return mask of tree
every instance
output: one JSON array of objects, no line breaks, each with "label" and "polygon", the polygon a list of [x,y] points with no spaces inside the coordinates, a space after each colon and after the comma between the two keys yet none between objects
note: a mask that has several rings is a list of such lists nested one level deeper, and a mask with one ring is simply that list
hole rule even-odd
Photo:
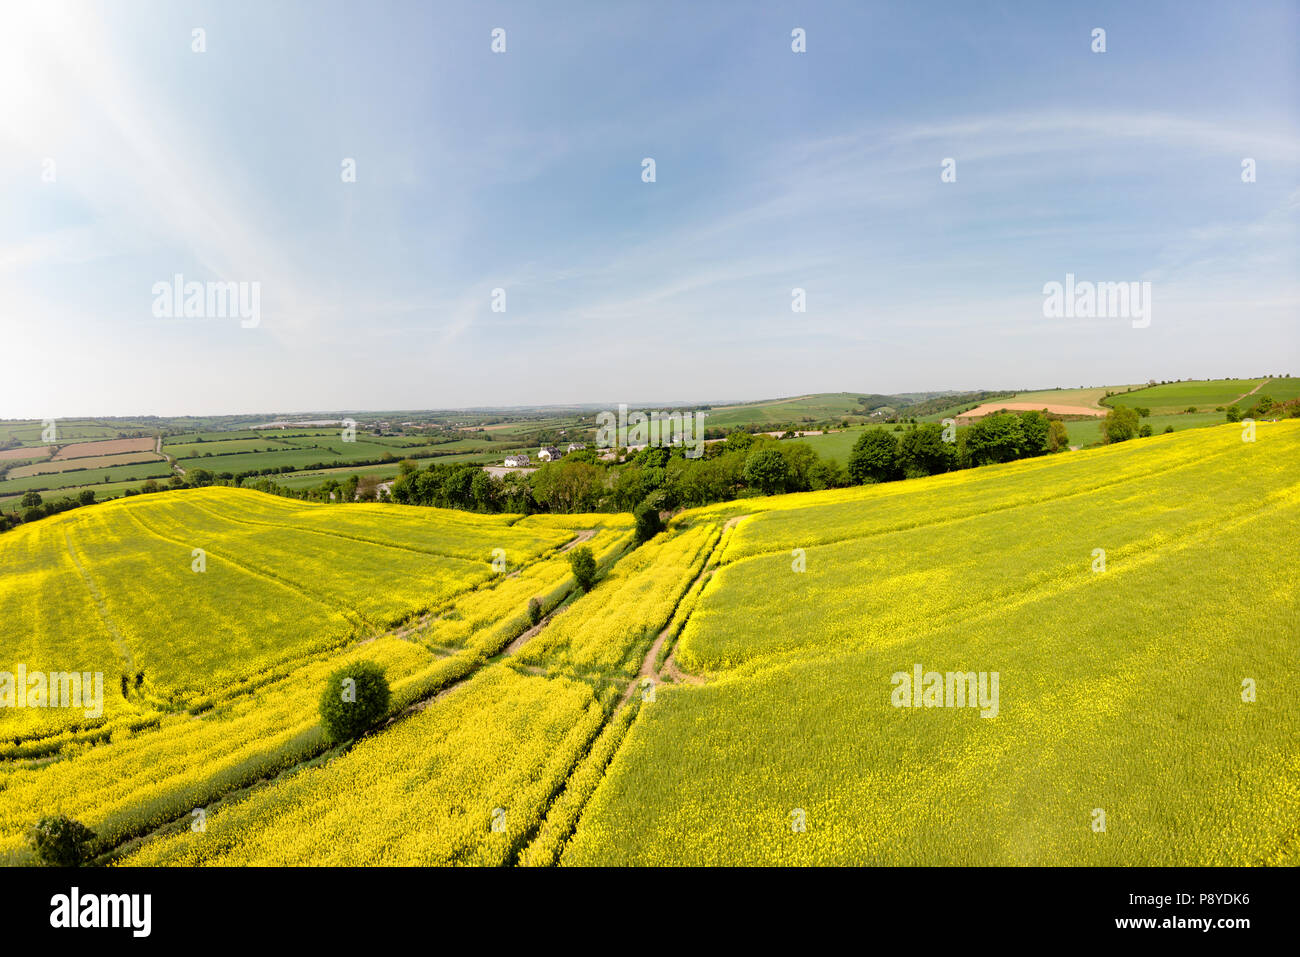
[{"label": "tree", "polygon": [[1150,437],[1153,433],[1152,427],[1146,423],[1141,423],[1138,433],[1139,437]]},{"label": "tree", "polygon": [[633,510],[636,523],[636,536],[638,543],[647,541],[663,530],[664,525],[660,517],[658,506],[649,501],[643,501]]},{"label": "tree", "polygon": [[606,473],[605,468],[582,462],[562,460],[544,465],[532,476],[532,494],[536,501],[551,511],[572,513],[597,510],[606,489],[605,481]]},{"label": "tree", "polygon": [[95,491],[92,489],[85,489],[79,493],[77,500],[81,506],[87,506],[93,504],[95,501]]},{"label": "tree", "polygon": [[1015,414],[999,412],[985,417],[966,430],[966,449],[971,464],[975,466],[1012,461],[1022,456],[1025,440],[1021,418]]},{"label": "tree", "polygon": [[1133,438],[1138,434],[1139,424],[1139,417],[1134,409],[1123,406],[1116,406],[1108,413],[1103,422],[1102,429],[1103,439],[1107,444],[1125,441]]},{"label": "tree", "polygon": [[529,599],[528,608],[529,622],[534,626],[538,625],[542,617],[542,607],[539,598],[533,597]]},{"label": "tree", "polygon": [[776,448],[756,448],[747,455],[742,474],[747,484],[768,495],[784,491],[789,474],[789,467],[784,456]]},{"label": "tree", "polygon": [[905,477],[917,477],[942,473],[951,470],[955,463],[955,445],[943,441],[943,428],[937,423],[925,423],[904,434],[899,448],[899,463]]},{"label": "tree", "polygon": [[498,495],[498,481],[485,471],[479,470],[474,475],[471,481],[470,490],[476,510],[486,512],[496,511]]},{"label": "tree", "polygon": [[820,459],[813,447],[805,441],[781,442],[776,448],[785,460],[788,469],[785,485],[785,491],[805,491],[813,488],[813,482]]},{"label": "tree", "polygon": [[35,491],[28,491],[22,497],[19,504],[24,508],[32,508],[42,506],[43,500],[39,493]]},{"label": "tree", "polygon": [[898,468],[898,442],[890,432],[882,429],[868,429],[859,437],[849,456],[848,471],[855,484],[889,481],[897,476]]},{"label": "tree", "polygon": [[754,437],[749,433],[737,427],[727,436],[724,444],[727,451],[748,451],[754,443]]},{"label": "tree", "polygon": [[569,551],[569,561],[575,580],[584,592],[589,592],[593,586],[597,569],[596,563],[590,548],[586,546],[581,546]]},{"label": "tree", "polygon": [[1069,439],[1068,430],[1064,422],[1058,419],[1054,419],[1049,422],[1048,447],[1049,452],[1060,452],[1069,448]]},{"label": "tree", "polygon": [[1041,455],[1047,452],[1050,426],[1047,417],[1040,411],[1024,411],[1020,416],[1023,441],[1021,452],[1023,456],[1034,456]]},{"label": "tree", "polygon": [[40,860],[48,866],[77,867],[90,857],[89,845],[96,837],[95,833],[77,820],[61,815],[41,817],[28,834],[28,841]]},{"label": "tree", "polygon": [[337,743],[355,738],[373,725],[386,714],[390,703],[391,693],[383,668],[371,661],[362,661],[339,669],[329,676],[319,704],[322,726],[328,738]]}]

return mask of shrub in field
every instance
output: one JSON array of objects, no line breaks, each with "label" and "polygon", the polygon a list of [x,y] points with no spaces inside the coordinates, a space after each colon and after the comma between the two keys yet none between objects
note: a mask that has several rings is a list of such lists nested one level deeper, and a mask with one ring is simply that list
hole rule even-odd
[{"label": "shrub in field", "polygon": [[540,601],[535,597],[531,597],[528,603],[528,613],[530,622],[534,627],[539,623],[542,617],[542,607]]},{"label": "shrub in field", "polygon": [[1153,434],[1153,430],[1149,424],[1143,423],[1140,427],[1138,433],[1140,437],[1148,437]]},{"label": "shrub in field", "polygon": [[1111,410],[1104,419],[1102,427],[1103,440],[1107,443],[1115,443],[1128,440],[1138,435],[1139,423],[1139,417],[1136,411],[1129,407],[1119,406]]},{"label": "shrub in field", "polygon": [[1049,452],[1059,452],[1069,448],[1069,437],[1067,428],[1064,422],[1058,419],[1052,419],[1049,424],[1048,447]]},{"label": "shrub in field", "polygon": [[786,460],[778,450],[770,448],[753,450],[746,459],[743,471],[743,476],[747,484],[768,495],[785,491],[789,470]]},{"label": "shrub in field", "polygon": [[78,821],[62,815],[55,815],[41,818],[29,833],[29,843],[43,863],[50,866],[73,867],[78,866],[89,858],[89,844],[95,837],[95,833]]},{"label": "shrub in field", "polygon": [[634,511],[634,515],[636,523],[636,536],[638,543],[647,541],[663,530],[664,525],[660,517],[658,508],[652,503],[644,500]]},{"label": "shrub in field", "polygon": [[906,433],[901,442],[899,461],[905,476],[916,477],[942,473],[951,470],[955,464],[955,444],[943,442],[943,428],[937,423],[925,423]]},{"label": "shrub in field", "polygon": [[586,546],[580,546],[569,553],[569,562],[575,579],[584,592],[590,591],[594,583],[597,568],[595,560],[590,548]]},{"label": "shrub in field", "polygon": [[857,484],[888,481],[896,477],[898,469],[898,442],[893,435],[883,429],[869,429],[862,434],[855,444],[849,457],[848,470],[853,481]]},{"label": "shrub in field", "polygon": [[1015,414],[1000,412],[985,417],[966,430],[966,448],[970,464],[976,466],[1008,462],[1024,456],[1026,444],[1023,419]]},{"label": "shrub in field", "polygon": [[333,742],[341,742],[356,737],[375,724],[387,711],[390,700],[390,690],[383,668],[372,662],[359,662],[332,672],[320,700],[320,712],[323,728]]},{"label": "shrub in field", "polygon": [[1241,415],[1240,408],[1234,404],[1227,407],[1225,415],[1227,422],[1235,422],[1240,421]]}]

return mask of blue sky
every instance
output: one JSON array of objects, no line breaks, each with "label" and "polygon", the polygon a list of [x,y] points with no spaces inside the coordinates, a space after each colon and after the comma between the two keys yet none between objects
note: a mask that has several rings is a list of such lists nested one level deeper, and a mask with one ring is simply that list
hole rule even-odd
[{"label": "blue sky", "polygon": [[[6,3],[0,15],[0,322],[9,360],[0,376],[0,417],[418,408],[577,402],[654,404],[840,391],[877,392],[1088,385],[1300,371],[1300,83],[1297,3],[1193,4],[906,3],[165,3]],[[1152,282],[1152,320],[1044,318],[1042,287],[1070,272],[1081,280]],[[260,282],[260,321],[154,317],[152,287],[180,272],[187,280]],[[791,52],[792,28],[806,30],[807,53]],[[791,312],[792,288],[806,289],[807,312]],[[641,182],[642,158],[656,159],[656,183]],[[341,182],[343,158],[356,159],[357,182]],[[940,164],[955,158],[957,182],[941,183]],[[1091,52],[1093,28],[1106,29],[1106,53]],[[506,53],[490,51],[494,27],[506,30]],[[1257,182],[1241,182],[1244,157],[1256,160]],[[492,289],[506,290],[506,312],[492,312]],[[205,30],[206,52],[192,52],[193,28]]]}]

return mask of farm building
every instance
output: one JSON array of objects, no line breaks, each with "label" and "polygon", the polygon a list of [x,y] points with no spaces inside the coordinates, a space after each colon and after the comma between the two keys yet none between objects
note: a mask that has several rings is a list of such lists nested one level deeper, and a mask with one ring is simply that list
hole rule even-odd
[{"label": "farm building", "polygon": [[527,454],[521,453],[516,455],[507,456],[504,461],[504,465],[508,467],[524,467],[530,465],[530,458]]},{"label": "farm building", "polygon": [[545,446],[540,449],[538,456],[540,461],[547,462],[557,461],[564,455],[557,447],[551,446]]},{"label": "farm building", "polygon": [[585,443],[577,442],[573,442],[568,445],[567,452],[570,453],[577,451],[585,450]]}]

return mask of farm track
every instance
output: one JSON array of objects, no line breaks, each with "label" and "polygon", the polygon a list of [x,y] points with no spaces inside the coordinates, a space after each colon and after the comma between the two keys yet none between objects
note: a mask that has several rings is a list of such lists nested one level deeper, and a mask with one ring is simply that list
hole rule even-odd
[{"label": "farm track", "polygon": [[1240,395],[1229,404],[1235,404],[1256,393],[1265,385],[1266,385],[1272,381],[1272,379],[1265,379],[1265,380],[1256,385],[1253,389]]},{"label": "farm track", "polygon": [[[603,722],[595,729],[584,750],[575,761],[569,773],[551,797],[536,826],[523,840],[510,861],[516,867],[546,823],[559,798],[566,792],[573,775],[584,763],[610,723],[627,704],[636,690],[647,679],[662,679],[663,674],[672,668],[673,680],[691,684],[703,684],[704,678],[686,674],[677,669],[670,655],[663,669],[656,670],[655,665],[664,642],[668,640],[673,617],[677,611],[675,607],[669,620],[646,652],[639,670],[629,683],[618,701],[606,714]],[[684,601],[696,584],[713,573],[725,540],[725,533],[750,515],[733,516],[724,524],[723,533],[715,543],[700,572],[687,588],[683,590],[679,602]],[[587,803],[595,792],[595,787],[574,815],[572,827],[567,828],[560,840],[561,848],[581,822]],[[626,737],[614,749],[604,763],[601,773],[616,761]],[[588,675],[583,678],[597,683],[618,680],[604,675]],[[522,666],[532,674],[547,675],[546,669],[536,666]]]},{"label": "farm track", "polygon": [[[410,704],[403,709],[345,746],[310,755],[270,775],[264,775],[253,781],[231,789],[209,803],[219,804],[267,785],[306,768],[332,759],[330,750],[337,750],[339,754],[346,753],[358,742],[385,730],[393,724],[422,712],[466,683],[483,671],[481,662],[478,667]],[[123,851],[145,843],[154,835],[175,828],[178,822],[188,820],[188,811],[186,815],[164,822],[146,832],[135,835],[112,847],[104,849],[98,857],[102,860],[110,860],[122,855]],[[410,640],[411,633],[420,626],[439,617],[437,613],[429,612],[415,620],[355,642],[349,647],[362,647],[382,637],[392,637],[402,640]],[[525,637],[533,637],[563,608],[559,608],[544,618],[541,622],[511,642],[505,654],[523,645]],[[598,528],[580,532],[570,541],[553,553],[560,554],[595,536]],[[546,670],[513,663],[511,666],[545,676]],[[449,653],[439,656],[446,659],[467,649],[448,649]],[[144,526],[149,533],[165,540],[171,540]],[[549,553],[535,557],[529,565],[545,559]],[[86,580],[94,596],[98,598],[92,583]],[[603,723],[596,733],[603,729]]]},{"label": "farm track", "polygon": [[[670,641],[671,615],[670,620],[658,635],[645,655],[640,669],[624,693],[619,706],[627,701],[638,686],[647,678],[658,681],[666,674],[674,681],[695,684],[704,684],[704,678],[682,672],[675,664],[675,651],[669,655],[661,669],[656,666],[660,652],[665,642]],[[698,574],[683,592],[680,601],[684,601],[694,587],[706,578],[711,576],[719,565],[724,538],[720,536]],[[743,520],[749,518],[749,514],[732,517],[724,523],[723,534],[732,529]],[[678,634],[684,629],[686,623],[683,622]]]}]

